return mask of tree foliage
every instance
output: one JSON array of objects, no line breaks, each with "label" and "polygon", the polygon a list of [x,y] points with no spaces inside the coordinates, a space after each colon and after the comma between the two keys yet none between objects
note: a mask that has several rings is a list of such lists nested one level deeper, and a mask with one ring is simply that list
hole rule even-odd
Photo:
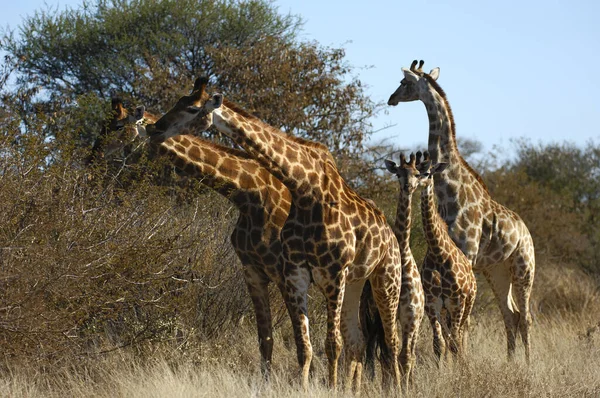
[{"label": "tree foliage", "polygon": [[537,251],[549,257],[580,266],[590,271],[600,274],[600,225],[597,220],[600,209],[600,146],[591,141],[583,149],[570,143],[533,144],[523,139],[516,142],[516,158],[495,171],[486,173],[486,177],[491,183],[491,189],[500,202],[519,213],[525,220],[532,232]]},{"label": "tree foliage", "polygon": [[[345,63],[343,49],[324,48],[316,43],[304,43],[297,40],[302,21],[298,16],[280,14],[272,2],[266,0],[226,1],[198,0],[98,0],[83,3],[80,8],[63,11],[48,9],[25,19],[18,35],[13,32],[3,38],[3,48],[13,60],[18,60],[17,83],[22,89],[35,87],[43,95],[35,97],[47,113],[55,112],[59,105],[77,106],[82,96],[94,96],[105,101],[116,92],[159,113],[168,109],[177,98],[188,91],[195,76],[202,74],[210,76],[213,87],[241,105],[258,112],[268,122],[291,133],[326,143],[336,153],[359,153],[370,129],[369,119],[377,109],[364,93],[362,85],[352,74],[352,68]],[[95,106],[86,119],[98,122],[103,119]],[[82,133],[81,139],[88,145],[97,133]],[[61,127],[58,123],[47,131],[48,136],[55,136]]]}]

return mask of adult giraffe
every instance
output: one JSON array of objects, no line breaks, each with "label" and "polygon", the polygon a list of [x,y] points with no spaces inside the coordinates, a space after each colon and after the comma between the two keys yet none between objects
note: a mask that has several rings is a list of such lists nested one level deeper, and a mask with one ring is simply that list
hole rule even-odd
[{"label": "adult giraffe", "polygon": [[[151,144],[151,150],[159,155],[168,157],[174,165],[188,176],[196,178],[232,202],[240,213],[231,235],[231,243],[243,266],[245,280],[255,311],[261,360],[261,369],[266,377],[270,373],[273,345],[273,331],[268,286],[273,281],[281,292],[285,291],[281,274],[281,264],[279,260],[281,252],[280,232],[288,216],[291,203],[291,196],[288,189],[257,161],[249,156],[245,151],[229,148],[204,140],[192,135],[178,135],[162,141],[154,140]],[[142,138],[146,137],[145,125],[156,122],[159,118],[145,111],[143,106],[137,107],[133,115],[129,113],[119,100],[113,100],[113,117],[103,138],[111,143],[112,153],[123,152],[118,144],[143,146]],[[199,123],[191,123],[182,127],[182,133],[192,134],[206,129],[206,125]],[[127,140],[112,138],[127,136]],[[135,136],[129,130],[135,127]],[[98,146],[98,152],[103,147]]]},{"label": "adult giraffe", "polygon": [[531,318],[529,304],[535,269],[534,245],[530,233],[522,219],[515,213],[493,200],[483,180],[461,156],[456,143],[454,118],[446,95],[436,81],[439,76],[439,68],[435,68],[428,74],[422,71],[423,60],[417,69],[416,59],[409,68],[402,68],[404,78],[396,91],[391,96],[387,104],[394,106],[401,102],[421,100],[425,105],[429,121],[428,149],[433,163],[449,163],[445,172],[434,175],[434,185],[440,214],[447,224],[450,236],[471,262],[475,271],[483,274],[493,290],[503,316],[507,335],[507,351],[510,359],[514,356],[517,335],[519,331],[525,348],[526,361],[530,361],[530,332]]},{"label": "adult giraffe", "polygon": [[85,160],[85,164],[90,165],[102,160],[120,165],[132,162],[130,156],[134,153],[136,148],[143,145],[143,138],[145,138],[145,130],[144,123],[148,122],[152,123],[159,119],[157,117],[145,111],[143,106],[136,107],[133,115],[124,107],[121,99],[117,97],[113,97],[111,103],[112,117],[108,124],[102,127],[101,132],[95,140],[90,154]]},{"label": "adult giraffe", "polygon": [[347,376],[355,391],[360,389],[364,344],[359,325],[358,314],[359,300],[364,283],[367,279],[371,282],[373,294],[381,316],[387,345],[391,353],[382,360],[384,374],[392,376],[396,387],[400,387],[400,374],[397,361],[399,347],[396,322],[401,277],[400,268],[400,254],[397,241],[383,214],[370,202],[362,198],[349,187],[339,174],[330,152],[321,144],[294,138],[266,124],[218,94],[210,97],[202,86],[189,96],[182,97],[173,108],[148,130],[151,137],[162,139],[179,134],[180,127],[197,117],[209,121],[255,157],[287,186],[292,196],[292,206],[289,217],[282,233],[285,287],[298,350],[298,359],[302,369],[302,384],[305,389],[308,384],[308,373],[312,357],[307,314],[307,290],[312,278],[326,297],[327,305],[327,324],[326,353],[329,360],[329,384],[335,388],[337,384],[337,366],[342,347],[339,328],[344,334],[347,370]]}]

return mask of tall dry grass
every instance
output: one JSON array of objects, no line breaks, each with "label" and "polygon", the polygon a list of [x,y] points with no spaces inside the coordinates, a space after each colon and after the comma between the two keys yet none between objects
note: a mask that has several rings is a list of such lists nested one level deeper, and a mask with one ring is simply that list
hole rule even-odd
[{"label": "tall dry grass", "polygon": [[[23,368],[12,368],[0,378],[0,396],[21,397],[234,397],[294,397],[299,396],[328,397],[332,395],[325,382],[326,360],[322,352],[317,358],[309,390],[306,394],[301,390],[297,380],[298,373],[293,347],[279,331],[276,337],[274,372],[270,381],[264,381],[258,370],[258,355],[253,328],[246,322],[235,334],[219,340],[206,350],[202,359],[192,360],[165,347],[153,356],[141,359],[122,352],[116,352],[100,358],[83,369],[64,369],[59,372],[46,374]],[[498,319],[477,319],[473,326],[469,345],[470,351],[465,365],[446,361],[440,370],[433,362],[430,330],[426,326],[421,334],[415,380],[409,396],[421,397],[595,397],[600,395],[600,331],[593,313],[588,316],[539,319],[533,331],[533,352],[531,366],[526,366],[521,354],[513,363],[505,360],[505,338]],[[363,396],[375,397],[388,395],[381,390],[379,381],[372,383],[366,380],[363,384]],[[337,396],[352,396],[340,390]]]}]

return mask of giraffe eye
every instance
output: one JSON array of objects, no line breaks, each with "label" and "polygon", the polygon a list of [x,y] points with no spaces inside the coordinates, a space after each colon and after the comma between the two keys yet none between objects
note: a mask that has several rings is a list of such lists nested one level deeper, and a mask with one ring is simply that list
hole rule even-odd
[{"label": "giraffe eye", "polygon": [[192,106],[189,106],[186,110],[188,113],[193,114],[198,114],[196,113],[200,112],[200,108]]}]

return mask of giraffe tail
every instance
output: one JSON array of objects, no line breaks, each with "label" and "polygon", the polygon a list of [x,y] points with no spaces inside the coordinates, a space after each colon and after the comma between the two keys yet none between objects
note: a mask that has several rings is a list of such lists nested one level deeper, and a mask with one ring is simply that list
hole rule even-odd
[{"label": "giraffe tail", "polygon": [[378,348],[383,356],[390,353],[386,344],[383,326],[372,292],[371,283],[367,281],[363,289],[360,300],[359,315],[362,332],[366,343],[365,362],[365,371],[368,378],[372,381],[375,377],[375,360]]}]

